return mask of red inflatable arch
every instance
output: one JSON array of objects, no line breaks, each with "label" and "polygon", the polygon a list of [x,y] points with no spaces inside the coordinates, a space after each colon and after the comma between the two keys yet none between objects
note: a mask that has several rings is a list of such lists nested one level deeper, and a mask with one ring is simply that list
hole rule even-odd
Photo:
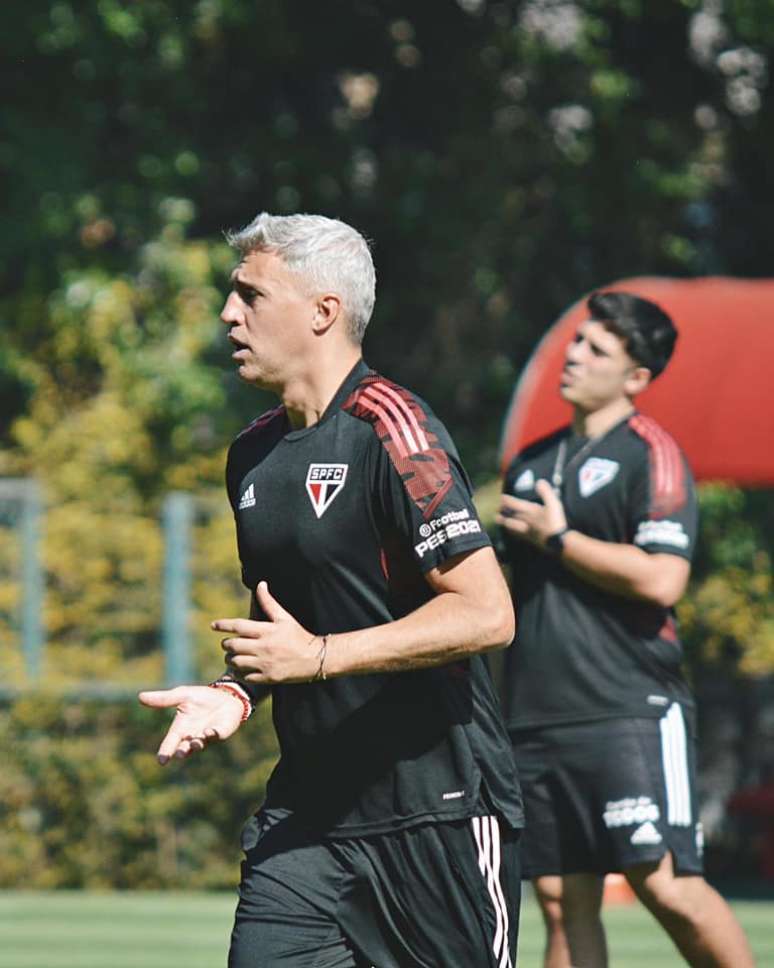
[{"label": "red inflatable arch", "polygon": [[[628,291],[657,302],[673,319],[680,334],[669,368],[638,398],[637,407],[660,422],[676,439],[685,452],[697,479],[723,480],[746,486],[774,485],[774,280],[746,280],[718,277],[683,280],[652,277],[625,279],[599,289]],[[501,441],[501,466],[503,470],[518,450],[569,421],[571,410],[557,393],[565,346],[587,314],[585,298],[572,306],[545,335],[527,364],[517,384],[505,421]]]}]

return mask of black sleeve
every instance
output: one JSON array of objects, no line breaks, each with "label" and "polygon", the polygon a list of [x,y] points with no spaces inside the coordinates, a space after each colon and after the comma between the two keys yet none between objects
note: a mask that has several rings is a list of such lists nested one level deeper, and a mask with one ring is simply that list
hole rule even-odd
[{"label": "black sleeve", "polygon": [[677,452],[673,464],[673,473],[665,474],[646,456],[637,466],[630,482],[629,525],[632,543],[648,553],[665,553],[677,555],[690,561],[693,555],[698,527],[698,506],[694,481],[689,467],[683,455]]},{"label": "black sleeve", "polygon": [[411,553],[420,570],[424,573],[459,554],[492,544],[479,519],[472,497],[472,487],[449,436],[442,424],[434,416],[425,414],[423,427],[428,447],[420,451],[402,456],[383,441],[379,442],[380,452],[376,462],[377,486],[383,514],[402,540],[411,547]]}]

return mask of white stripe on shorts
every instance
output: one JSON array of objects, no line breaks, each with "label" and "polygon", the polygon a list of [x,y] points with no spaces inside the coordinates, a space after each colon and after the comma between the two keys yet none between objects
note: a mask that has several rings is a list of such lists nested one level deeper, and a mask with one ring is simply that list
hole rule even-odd
[{"label": "white stripe on shorts", "polygon": [[492,816],[472,817],[473,830],[478,850],[478,861],[481,874],[485,879],[496,917],[496,928],[493,943],[493,951],[499,968],[512,968],[508,938],[508,911],[500,880],[500,872],[501,854],[499,825],[496,817]]},{"label": "white stripe on shorts", "polygon": [[685,725],[681,708],[679,703],[673,703],[660,721],[663,767],[666,785],[667,813],[668,824],[676,826],[688,826],[692,823],[686,734]]}]

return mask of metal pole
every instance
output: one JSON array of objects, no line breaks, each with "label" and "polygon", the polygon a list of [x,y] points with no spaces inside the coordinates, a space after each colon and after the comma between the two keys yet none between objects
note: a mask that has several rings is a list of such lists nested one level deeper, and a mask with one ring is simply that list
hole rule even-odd
[{"label": "metal pole", "polygon": [[191,529],[193,518],[193,500],[191,495],[181,492],[171,492],[165,499],[163,509],[163,524],[165,544],[165,559],[164,564],[162,634],[165,662],[165,680],[168,685],[173,685],[192,682],[194,676],[189,626]]},{"label": "metal pole", "polygon": [[26,480],[20,494],[22,505],[21,526],[22,548],[22,614],[21,618],[22,646],[27,677],[33,683],[38,681],[41,673],[44,644],[42,619],[44,587],[40,555],[42,508],[40,488],[36,481]]},{"label": "metal pole", "polygon": [[41,536],[42,502],[40,486],[34,479],[9,478],[0,480],[0,498],[11,502],[19,508],[19,534],[21,549],[21,606],[20,625],[23,660],[27,677],[30,682],[36,682],[40,676],[44,649],[43,625],[42,621],[44,588],[40,551]]}]

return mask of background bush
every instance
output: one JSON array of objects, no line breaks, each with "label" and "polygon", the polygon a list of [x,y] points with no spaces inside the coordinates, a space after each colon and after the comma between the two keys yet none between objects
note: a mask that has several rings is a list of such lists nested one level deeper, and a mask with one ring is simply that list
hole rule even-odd
[{"label": "background bush", "polygon": [[238,878],[239,827],[261,803],[263,786],[276,756],[265,706],[227,743],[210,747],[202,756],[160,767],[153,756],[170,716],[140,706],[136,701],[79,701],[35,695],[0,706],[0,747],[4,752],[0,783],[0,887],[51,888],[199,888],[232,887]]}]

